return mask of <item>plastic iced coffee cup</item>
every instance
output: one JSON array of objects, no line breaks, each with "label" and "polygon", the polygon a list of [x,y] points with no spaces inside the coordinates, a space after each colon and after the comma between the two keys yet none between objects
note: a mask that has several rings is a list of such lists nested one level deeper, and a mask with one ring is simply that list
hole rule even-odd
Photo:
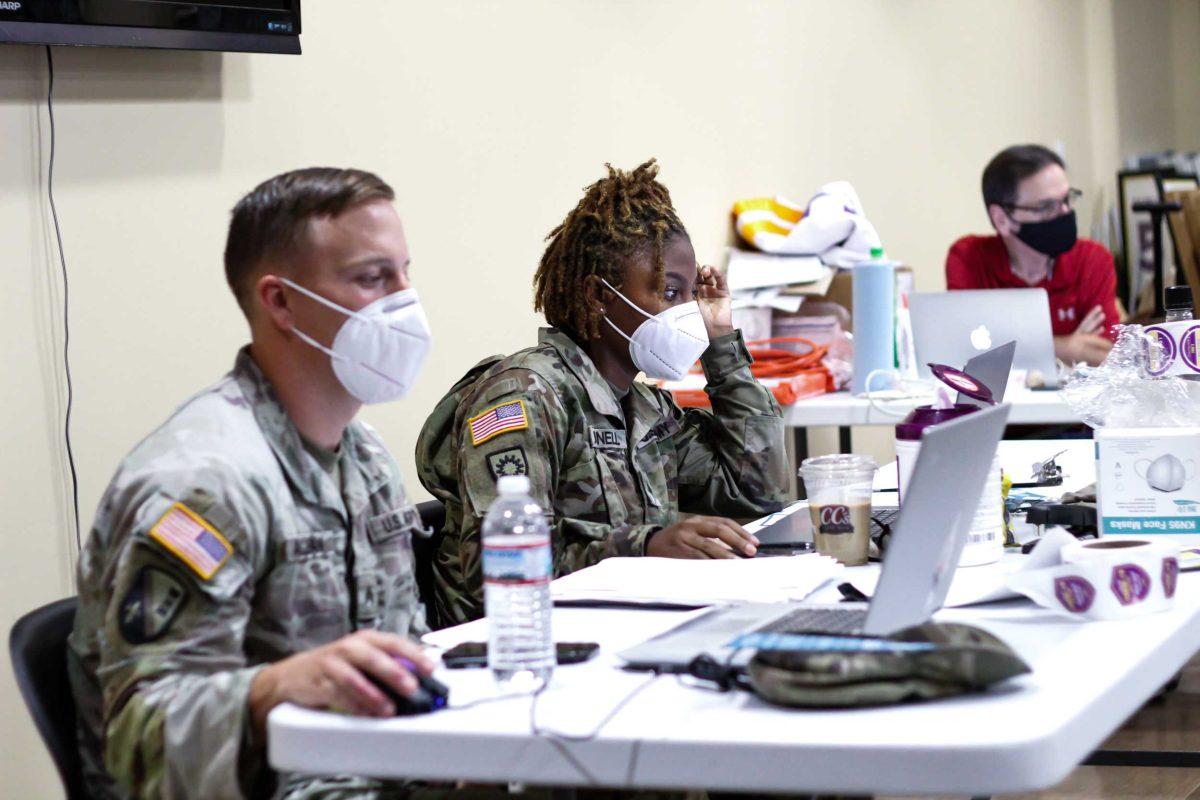
[{"label": "plastic iced coffee cup", "polygon": [[818,552],[832,557],[848,567],[867,564],[870,529],[871,499],[874,474],[879,465],[867,455],[829,455],[806,459],[798,470],[806,488],[814,534],[814,544]]}]

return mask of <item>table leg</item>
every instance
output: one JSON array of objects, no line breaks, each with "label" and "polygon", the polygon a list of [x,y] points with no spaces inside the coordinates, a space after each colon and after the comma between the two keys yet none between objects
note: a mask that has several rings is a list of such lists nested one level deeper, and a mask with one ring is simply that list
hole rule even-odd
[{"label": "table leg", "polygon": [[[792,429],[793,433],[794,468],[798,469],[800,464],[808,457],[808,441],[807,437],[808,431],[806,427],[797,427]],[[797,475],[796,482],[797,499],[801,500],[806,499],[806,494],[803,482]]]}]

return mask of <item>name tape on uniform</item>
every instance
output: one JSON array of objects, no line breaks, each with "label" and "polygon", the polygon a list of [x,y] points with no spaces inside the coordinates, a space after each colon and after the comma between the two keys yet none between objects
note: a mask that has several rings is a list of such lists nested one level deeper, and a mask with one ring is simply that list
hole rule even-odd
[{"label": "name tape on uniform", "polygon": [[627,436],[626,431],[617,429],[604,429],[592,427],[589,431],[590,442],[593,449],[627,450]]}]

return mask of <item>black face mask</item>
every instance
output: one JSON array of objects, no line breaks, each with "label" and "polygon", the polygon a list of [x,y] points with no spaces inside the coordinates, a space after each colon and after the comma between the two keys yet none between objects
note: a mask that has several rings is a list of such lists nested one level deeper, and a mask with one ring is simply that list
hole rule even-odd
[{"label": "black face mask", "polygon": [[1016,234],[1017,239],[1038,252],[1051,257],[1059,256],[1072,248],[1077,240],[1076,212],[1072,211],[1049,220],[1038,222],[1022,222]]}]

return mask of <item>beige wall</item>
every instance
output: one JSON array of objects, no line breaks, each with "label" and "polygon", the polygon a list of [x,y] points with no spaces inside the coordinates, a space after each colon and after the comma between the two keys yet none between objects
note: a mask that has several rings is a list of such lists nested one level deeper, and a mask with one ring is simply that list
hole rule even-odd
[{"label": "beige wall", "polygon": [[[987,226],[976,189],[981,166],[996,149],[1016,141],[1062,142],[1075,182],[1095,196],[1131,146],[1197,147],[1195,70],[1161,84],[1180,65],[1194,67],[1200,8],[1198,0],[1124,3],[1107,0],[1002,2],[475,2],[403,3],[390,0],[307,0],[303,58],[58,49],[58,189],[69,270],[81,512],[86,524],[116,461],[182,399],[226,370],[246,331],[221,278],[220,255],[228,209],[241,193],[276,171],[309,164],[353,164],[375,169],[396,185],[415,261],[414,272],[438,339],[421,389],[405,402],[369,411],[410,474],[415,434],[439,392],[479,356],[532,343],[536,323],[528,285],[545,235],[609,161],[628,167],[656,155],[702,259],[719,259],[733,198],[780,191],[802,198],[828,179],[852,180],[892,254],[915,264],[920,288],[939,288],[944,251],[955,236]],[[62,453],[61,295],[45,200],[45,62],[40,48],[0,47],[0,258],[6,277],[0,303],[0,403],[7,417],[0,452],[1,628],[37,604],[71,593],[66,526],[69,493]],[[0,669],[0,796],[53,796],[55,780],[17,697],[6,661]],[[870,437],[882,456],[887,438]]]}]

